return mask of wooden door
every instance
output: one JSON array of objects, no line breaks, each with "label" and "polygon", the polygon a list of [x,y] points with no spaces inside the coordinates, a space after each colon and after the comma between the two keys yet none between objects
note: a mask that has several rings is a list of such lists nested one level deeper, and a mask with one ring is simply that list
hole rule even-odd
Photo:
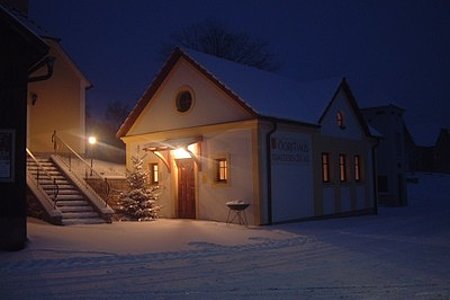
[{"label": "wooden door", "polygon": [[196,217],[195,194],[195,180],[194,163],[192,159],[177,159],[178,173],[178,218],[195,219]]}]

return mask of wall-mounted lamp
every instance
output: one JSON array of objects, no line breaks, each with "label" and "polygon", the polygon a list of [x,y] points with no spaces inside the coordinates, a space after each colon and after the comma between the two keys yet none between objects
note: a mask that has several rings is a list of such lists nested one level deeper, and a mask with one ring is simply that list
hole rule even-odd
[{"label": "wall-mounted lamp", "polygon": [[38,98],[38,95],[34,93],[31,94],[32,105],[33,107],[36,103]]},{"label": "wall-mounted lamp", "polygon": [[178,148],[174,150],[173,149],[173,154],[175,159],[180,159],[191,158],[191,156],[189,152],[184,148]]}]

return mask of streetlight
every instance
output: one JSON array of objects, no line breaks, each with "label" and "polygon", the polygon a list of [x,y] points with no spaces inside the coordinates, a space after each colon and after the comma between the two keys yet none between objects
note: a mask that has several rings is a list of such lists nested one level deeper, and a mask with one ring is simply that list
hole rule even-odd
[{"label": "streetlight", "polygon": [[90,171],[90,176],[92,176],[93,165],[94,149],[94,145],[96,144],[97,140],[95,136],[91,136],[88,138],[88,142],[90,146],[91,154]]}]

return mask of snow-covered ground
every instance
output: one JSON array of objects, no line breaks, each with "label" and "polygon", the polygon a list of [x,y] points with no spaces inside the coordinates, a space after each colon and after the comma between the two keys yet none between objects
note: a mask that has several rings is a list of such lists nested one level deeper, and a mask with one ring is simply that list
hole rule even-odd
[{"label": "snow-covered ground", "polygon": [[381,208],[377,215],[250,228],[213,222],[178,220],[162,220],[144,223],[121,223],[64,227],[51,226],[36,220],[30,220],[28,224],[30,242],[28,248],[19,252],[0,252],[0,299],[389,299],[450,299],[450,176],[419,174],[419,184],[408,185],[410,205],[404,208]]}]

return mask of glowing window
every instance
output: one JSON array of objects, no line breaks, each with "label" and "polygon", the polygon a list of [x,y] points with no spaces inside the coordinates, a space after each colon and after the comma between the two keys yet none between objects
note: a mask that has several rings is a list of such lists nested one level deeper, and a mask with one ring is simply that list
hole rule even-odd
[{"label": "glowing window", "polygon": [[346,168],[346,158],[345,154],[339,154],[339,176],[340,182],[345,182],[347,181]]},{"label": "glowing window", "polygon": [[324,183],[330,182],[330,176],[329,157],[329,153],[322,153],[322,179]]},{"label": "glowing window", "polygon": [[355,155],[354,158],[354,177],[356,182],[360,182],[361,180],[361,170],[360,157],[359,155]]},{"label": "glowing window", "polygon": [[228,180],[228,164],[226,159],[221,159],[223,158],[219,159],[216,159],[216,181],[219,182],[226,183]]},{"label": "glowing window", "polygon": [[159,181],[159,168],[157,163],[151,163],[150,166],[150,172],[149,177],[151,185],[152,184],[157,184]]},{"label": "glowing window", "polygon": [[337,125],[342,129],[346,128],[345,127],[344,117],[343,113],[339,111],[339,113],[338,111],[336,117]]},{"label": "glowing window", "polygon": [[191,93],[188,91],[182,91],[177,95],[176,102],[176,106],[178,111],[181,112],[185,112],[189,110],[191,108],[193,100]]}]

